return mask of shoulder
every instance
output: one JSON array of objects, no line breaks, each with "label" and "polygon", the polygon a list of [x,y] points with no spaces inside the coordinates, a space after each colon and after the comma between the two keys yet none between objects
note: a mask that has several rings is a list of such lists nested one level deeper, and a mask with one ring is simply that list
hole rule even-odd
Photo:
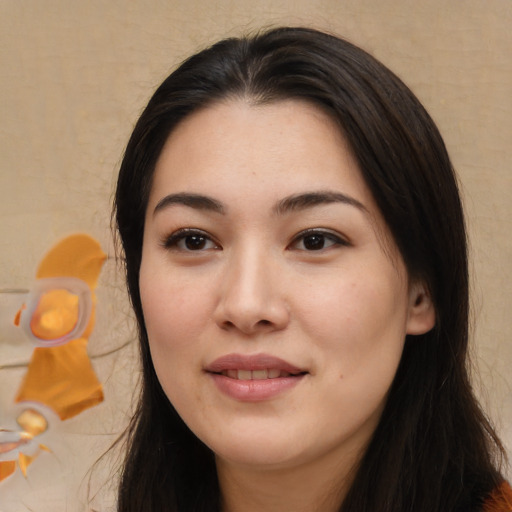
[{"label": "shoulder", "polygon": [[496,487],[488,497],[484,503],[483,512],[512,512],[512,489],[508,483],[509,482],[503,482],[500,486]]}]

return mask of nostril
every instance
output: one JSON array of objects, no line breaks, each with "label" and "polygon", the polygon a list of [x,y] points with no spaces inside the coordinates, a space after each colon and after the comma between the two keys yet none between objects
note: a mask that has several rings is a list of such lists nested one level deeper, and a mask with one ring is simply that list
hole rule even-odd
[{"label": "nostril", "polygon": [[226,330],[229,330],[235,327],[235,324],[231,321],[227,320],[222,323],[222,328]]},{"label": "nostril", "polygon": [[274,324],[270,321],[265,319],[261,319],[255,323],[249,324],[245,324],[242,322],[237,323],[229,320],[224,321],[221,326],[223,330],[229,331],[235,329],[240,329],[245,332],[252,332],[262,328],[268,328]]}]

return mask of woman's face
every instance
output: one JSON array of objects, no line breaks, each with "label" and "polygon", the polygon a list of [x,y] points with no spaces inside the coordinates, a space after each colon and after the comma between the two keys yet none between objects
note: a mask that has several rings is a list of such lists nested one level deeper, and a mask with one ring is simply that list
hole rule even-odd
[{"label": "woman's face", "polygon": [[434,322],[432,309],[420,286],[410,285],[404,264],[358,168],[337,126],[324,112],[302,101],[285,101],[259,107],[235,100],[214,105],[189,116],[172,132],[157,163],[146,215],[140,281],[143,310],[155,370],[166,394],[189,428],[216,453],[218,463],[257,467],[286,468],[328,459],[339,460],[355,459],[367,443],[378,422],[403,349],[406,334],[425,332]]}]

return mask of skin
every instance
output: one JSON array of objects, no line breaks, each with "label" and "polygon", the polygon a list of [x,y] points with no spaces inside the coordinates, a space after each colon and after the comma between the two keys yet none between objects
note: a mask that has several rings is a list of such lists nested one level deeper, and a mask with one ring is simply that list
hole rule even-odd
[{"label": "skin", "polygon": [[[401,356],[406,334],[420,334],[432,328],[435,319],[432,304],[421,283],[412,283],[386,225],[337,126],[323,111],[304,102],[290,100],[257,107],[244,100],[231,100],[212,105],[186,118],[171,134],[158,160],[146,215],[140,285],[144,315],[155,370],[168,397],[191,430],[215,452],[224,511],[281,510],[336,510],[343,498],[354,468],[376,427]],[[253,402],[233,398],[220,391],[205,368],[221,356],[234,353],[243,355],[268,354],[288,361],[305,372],[296,385],[268,399]],[[184,194],[207,196],[215,202],[184,200]],[[316,193],[316,201],[293,201],[298,195]],[[200,232],[180,234],[179,229],[193,229]]]}]

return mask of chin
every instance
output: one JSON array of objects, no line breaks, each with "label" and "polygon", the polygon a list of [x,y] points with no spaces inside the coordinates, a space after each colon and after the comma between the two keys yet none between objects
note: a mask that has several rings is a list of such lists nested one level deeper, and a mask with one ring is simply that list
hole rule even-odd
[{"label": "chin", "polygon": [[223,460],[230,464],[257,467],[270,467],[279,468],[289,466],[299,462],[304,454],[301,453],[299,441],[294,442],[289,438],[271,436],[261,433],[260,435],[238,436],[228,436],[225,442],[213,442],[208,444],[215,454],[218,461]]}]

